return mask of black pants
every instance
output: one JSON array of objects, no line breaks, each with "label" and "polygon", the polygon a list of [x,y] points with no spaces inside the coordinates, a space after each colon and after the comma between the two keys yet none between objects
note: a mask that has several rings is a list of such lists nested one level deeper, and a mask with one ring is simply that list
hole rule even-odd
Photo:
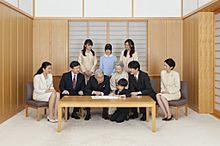
[{"label": "black pants", "polygon": [[[137,109],[138,108],[131,108],[131,113],[136,114],[138,114]],[[141,115],[142,114],[146,114],[146,108],[139,108],[140,110]]]},{"label": "black pants", "polygon": [[127,118],[129,112],[129,108],[117,108],[117,109],[113,114],[110,119],[111,121],[115,121],[119,123],[120,122],[122,122],[128,119]]},{"label": "black pants", "polygon": [[[158,104],[156,98],[156,94],[153,94],[149,96],[154,100],[155,102],[156,100],[156,104]],[[139,108],[140,110],[141,115],[142,114],[146,114],[146,108]],[[138,114],[137,109],[138,108],[131,108],[131,113]],[[143,94],[143,96],[144,96],[144,95]]]},{"label": "black pants", "polygon": [[[108,115],[108,108],[103,108],[103,110],[102,114],[104,115],[104,114]],[[91,114],[90,113],[91,108],[85,108],[85,109],[87,112],[87,114]]]},{"label": "black pants", "polygon": [[80,108],[76,107],[77,108],[74,107],[73,111],[74,113],[78,113],[80,110]]}]

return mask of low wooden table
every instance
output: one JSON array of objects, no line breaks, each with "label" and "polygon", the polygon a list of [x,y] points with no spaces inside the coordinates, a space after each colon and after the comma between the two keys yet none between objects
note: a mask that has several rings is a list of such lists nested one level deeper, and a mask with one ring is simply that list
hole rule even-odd
[{"label": "low wooden table", "polygon": [[149,96],[136,96],[128,98],[112,99],[92,99],[92,97],[90,96],[64,96],[58,103],[58,126],[57,131],[60,132],[61,132],[62,119],[62,108],[65,108],[65,121],[67,121],[67,108],[70,107],[114,107],[141,107],[146,108],[146,121],[148,122],[149,119],[148,108],[152,108],[152,132],[156,132],[156,102]]}]

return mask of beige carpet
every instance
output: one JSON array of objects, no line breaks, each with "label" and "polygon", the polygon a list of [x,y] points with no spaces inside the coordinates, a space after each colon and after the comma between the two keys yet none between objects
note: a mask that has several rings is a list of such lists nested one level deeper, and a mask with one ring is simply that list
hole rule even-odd
[{"label": "beige carpet", "polygon": [[199,114],[189,109],[189,116],[185,117],[181,111],[179,120],[175,120],[168,122],[161,121],[161,117],[157,118],[157,133],[151,133],[151,121],[148,123],[137,120],[132,120],[119,124],[113,123],[109,121],[103,120],[97,110],[93,112],[92,119],[89,121],[70,119],[67,123],[63,122],[63,130],[60,134],[56,132],[57,124],[47,122],[45,117],[38,123],[34,118],[35,111],[31,110],[29,118],[25,118],[23,111],[0,125],[0,145],[3,146],[220,146],[220,120],[210,115],[205,115]]}]

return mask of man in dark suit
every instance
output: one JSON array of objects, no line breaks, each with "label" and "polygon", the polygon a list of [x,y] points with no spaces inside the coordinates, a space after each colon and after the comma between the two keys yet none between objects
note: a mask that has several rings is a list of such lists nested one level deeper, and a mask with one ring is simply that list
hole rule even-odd
[{"label": "man in dark suit", "polygon": [[[147,73],[144,72],[140,70],[140,65],[138,61],[132,61],[128,64],[129,72],[129,90],[131,91],[131,95],[133,96],[142,95],[146,95],[151,96],[156,102],[156,94],[152,87],[151,86],[150,79]],[[133,114],[129,117],[132,119],[133,119],[138,117],[137,108],[133,108],[132,110]],[[146,110],[142,108],[140,110],[143,115],[140,120],[145,121],[146,119]]]},{"label": "man in dark suit", "polygon": [[[86,95],[101,96],[105,95],[109,95],[110,91],[110,78],[108,76],[104,75],[103,71],[99,69],[95,71],[95,75],[91,76],[84,91],[85,96]],[[109,119],[108,110],[108,108],[103,108],[102,118],[103,117],[105,119]],[[91,118],[90,109],[91,108],[86,108],[87,114],[85,118],[85,120],[89,120]]]},{"label": "man in dark suit", "polygon": [[[85,87],[85,79],[84,75],[80,73],[80,63],[77,61],[72,61],[70,64],[71,71],[63,74],[63,75],[60,82],[60,86],[59,86],[61,94],[61,98],[65,95],[69,95],[82,96],[83,94],[83,90]],[[74,108],[73,113],[72,111],[71,117],[76,119],[80,119],[79,115],[78,117],[79,108]],[[68,114],[69,112],[69,107],[68,109]],[[69,113],[68,115],[68,120],[69,118]]]}]

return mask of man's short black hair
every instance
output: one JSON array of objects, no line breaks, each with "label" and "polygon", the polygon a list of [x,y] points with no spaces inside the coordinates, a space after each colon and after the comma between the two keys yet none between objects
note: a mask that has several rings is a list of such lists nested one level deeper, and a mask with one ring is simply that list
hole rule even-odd
[{"label": "man's short black hair", "polygon": [[77,66],[80,66],[80,63],[77,61],[72,61],[70,64],[70,68],[72,68],[72,69]]},{"label": "man's short black hair", "polygon": [[128,85],[128,81],[124,78],[123,78],[118,81],[118,85],[125,87]]},{"label": "man's short black hair", "polygon": [[131,68],[140,70],[140,65],[138,61],[132,61],[128,64],[128,68]]}]

